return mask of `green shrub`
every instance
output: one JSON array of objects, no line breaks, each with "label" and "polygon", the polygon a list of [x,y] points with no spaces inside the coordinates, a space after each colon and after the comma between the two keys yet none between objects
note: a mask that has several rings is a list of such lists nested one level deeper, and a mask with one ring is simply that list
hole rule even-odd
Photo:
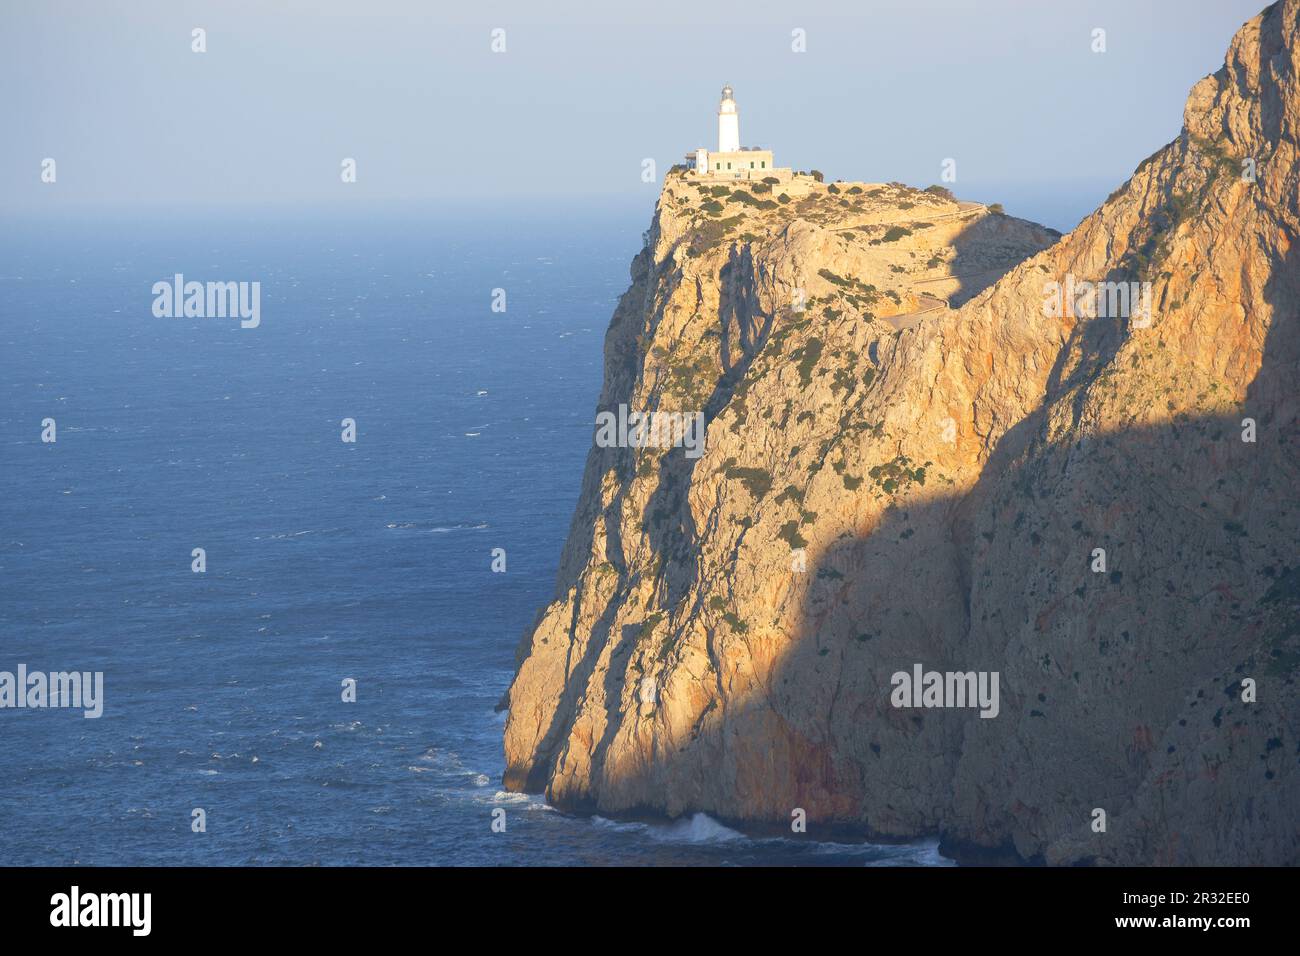
[{"label": "green shrub", "polygon": [[804,495],[795,485],[791,484],[773,500],[779,504],[788,501],[802,503]]},{"label": "green shrub", "polygon": [[791,520],[783,524],[777,534],[777,537],[787,542],[792,550],[797,550],[806,547],[809,542],[799,534],[799,523],[795,520]]},{"label": "green shrub", "polygon": [[726,470],[726,478],[740,480],[755,499],[762,499],[772,488],[772,478],[770,473],[763,469],[732,466]]},{"label": "green shrub", "polygon": [[[723,242],[728,231],[743,221],[743,216],[735,216],[706,222],[696,228],[687,248],[687,256],[696,257],[717,247]],[[704,206],[717,205],[712,200]]]},{"label": "green shrub", "polygon": [[744,633],[748,631],[748,625],[733,612],[727,611],[722,616],[724,621],[726,621],[733,630],[739,633]]},{"label": "green shrub", "polygon": [[798,371],[802,385],[806,387],[811,384],[813,370],[820,359],[823,349],[823,342],[818,338],[809,339],[807,344],[791,353],[791,359],[799,359]]},{"label": "green shrub", "polygon": [[898,456],[893,460],[874,467],[867,474],[889,495],[914,483],[924,486],[926,478],[925,467],[933,463],[927,461],[924,466],[912,469],[910,459],[906,456]]},{"label": "green shrub", "polygon": [[636,635],[636,639],[639,640],[651,634],[656,626],[663,620],[665,615],[661,612],[655,612],[645,619],[640,626]]}]

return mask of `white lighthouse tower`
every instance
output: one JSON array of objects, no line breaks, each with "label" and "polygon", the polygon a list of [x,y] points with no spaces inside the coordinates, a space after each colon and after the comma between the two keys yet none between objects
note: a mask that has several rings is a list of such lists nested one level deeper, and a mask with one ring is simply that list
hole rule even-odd
[{"label": "white lighthouse tower", "polygon": [[688,167],[694,176],[712,179],[764,179],[786,183],[793,176],[790,168],[773,168],[773,151],[754,147],[742,147],[739,135],[739,116],[731,85],[722,87],[721,99],[718,109],[718,150],[713,153],[702,147],[687,155]]},{"label": "white lighthouse tower", "polygon": [[739,127],[737,106],[733,97],[733,89],[729,84],[722,88],[721,100],[718,112],[718,153],[734,153],[740,151]]}]

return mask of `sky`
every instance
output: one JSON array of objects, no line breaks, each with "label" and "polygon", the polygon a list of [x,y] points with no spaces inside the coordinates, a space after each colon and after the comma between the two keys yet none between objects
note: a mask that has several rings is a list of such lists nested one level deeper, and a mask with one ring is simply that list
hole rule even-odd
[{"label": "sky", "polygon": [[[1008,211],[1067,229],[1130,175],[1141,160],[1177,135],[1190,85],[1220,67],[1233,31],[1262,8],[1262,0],[899,0],[819,2],[445,2],[441,0],[4,0],[0,18],[0,212],[80,215],[107,208],[192,205],[386,203],[643,206],[649,214],[658,184],[643,182],[644,159],[653,159],[659,175],[696,146],[716,146],[716,105],[724,82],[735,87],[743,144],[774,149],[777,165],[822,170],[828,179],[936,183],[945,159],[955,159],[958,197],[1003,203]],[[55,159],[56,182],[41,183],[42,161]],[[341,182],[343,160],[356,161],[356,183]],[[192,51],[194,28],[206,30],[206,53]],[[493,30],[504,30],[504,52],[492,52]],[[1105,52],[1093,52],[1096,28],[1105,30]],[[803,31],[805,50],[796,53],[794,31]]]}]

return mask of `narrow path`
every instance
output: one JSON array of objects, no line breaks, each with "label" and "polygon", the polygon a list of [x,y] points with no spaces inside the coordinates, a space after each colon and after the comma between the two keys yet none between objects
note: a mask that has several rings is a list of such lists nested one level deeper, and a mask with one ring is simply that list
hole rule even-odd
[{"label": "narrow path", "polygon": [[[966,217],[970,212],[987,208],[984,204],[971,201],[958,201],[958,211],[928,217],[911,215],[901,215],[895,219],[885,219],[877,220],[871,224],[892,225],[907,222],[926,222],[933,223]],[[858,225],[831,230],[836,233],[851,233],[860,231]]]},{"label": "narrow path", "polygon": [[959,281],[966,279],[995,273],[999,275],[1004,274],[1011,269],[992,268],[973,272],[968,272],[960,274],[951,274],[921,279],[914,280],[912,284],[917,285],[956,280]]},{"label": "narrow path", "polygon": [[937,312],[945,311],[949,309],[947,301],[928,295],[924,295],[919,298],[934,303],[926,308],[910,313],[886,317],[881,319],[898,331],[902,331],[913,327],[920,323],[924,318]]}]

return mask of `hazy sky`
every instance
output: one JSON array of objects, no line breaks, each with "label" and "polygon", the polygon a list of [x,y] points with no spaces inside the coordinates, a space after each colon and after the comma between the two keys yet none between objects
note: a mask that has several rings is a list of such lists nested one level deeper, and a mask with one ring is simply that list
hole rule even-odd
[{"label": "hazy sky", "polygon": [[[715,146],[717,94],[725,81],[735,86],[744,144],[774,148],[778,165],[822,169],[829,178],[937,183],[943,158],[957,159],[956,193],[1050,220],[1090,210],[1146,156],[1177,134],[1188,87],[1220,66],[1232,32],[1263,6],[1261,0],[1021,0],[776,3],[703,0],[696,2],[452,3],[405,0],[4,0],[0,17],[0,209],[73,211],[82,203],[264,202],[384,199],[476,202],[496,198],[651,204],[657,186],[641,183],[642,159],[655,158],[661,172],[695,146]],[[57,159],[57,184],[40,183],[41,160]],[[340,162],[356,158],[358,183],[340,183]],[[192,28],[207,29],[207,53],[191,52]],[[490,52],[491,30],[505,29],[506,53]],[[1107,53],[1092,53],[1092,29],[1105,28]],[[791,52],[792,29],[806,30],[806,53]]]}]

